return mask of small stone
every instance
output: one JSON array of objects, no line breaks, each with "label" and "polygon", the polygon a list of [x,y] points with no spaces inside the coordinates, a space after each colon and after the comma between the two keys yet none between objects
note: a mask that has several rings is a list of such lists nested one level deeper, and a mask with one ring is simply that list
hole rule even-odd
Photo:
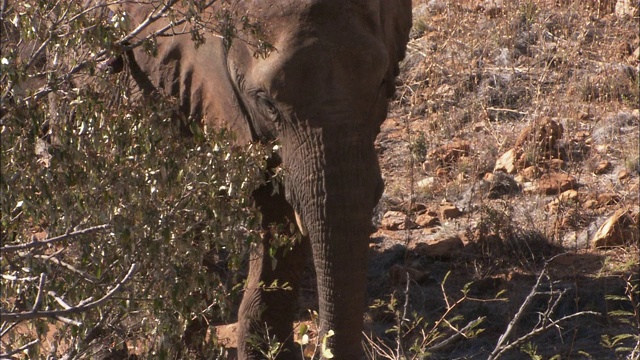
[{"label": "small stone", "polygon": [[383,216],[381,223],[381,228],[388,230],[401,230],[408,229],[412,228],[415,224],[411,221],[407,215],[401,212],[397,211],[387,211]]},{"label": "small stone", "polygon": [[624,180],[630,177],[630,174],[628,170],[624,169],[620,171],[619,171],[617,176],[618,178],[618,180]]},{"label": "small stone", "polygon": [[448,171],[444,168],[441,167],[436,170],[436,176],[441,178],[449,176],[448,175]]},{"label": "small stone", "polygon": [[598,203],[597,201],[593,199],[589,199],[584,202],[582,206],[584,210],[585,209],[593,209],[597,207]]},{"label": "small stone", "polygon": [[511,149],[498,158],[494,167],[494,172],[501,171],[505,172],[509,174],[514,174],[516,171],[516,162],[518,158],[518,154],[516,149]]},{"label": "small stone", "polygon": [[232,323],[234,324],[220,325],[215,327],[216,338],[221,345],[226,348],[237,348],[237,323]]},{"label": "small stone", "polygon": [[598,248],[604,248],[621,245],[632,242],[638,242],[638,227],[635,223],[628,209],[619,209],[602,224],[592,239],[593,247]]},{"label": "small stone", "polygon": [[600,175],[604,174],[610,171],[612,166],[611,162],[608,161],[608,160],[604,160],[599,163],[594,171],[595,174]]},{"label": "small stone", "polygon": [[578,192],[573,189],[571,189],[564,192],[559,195],[554,200],[547,204],[547,210],[551,211],[555,211],[561,204],[566,203],[573,200],[577,200],[578,196]]},{"label": "small stone", "polygon": [[473,131],[476,132],[484,132],[487,127],[485,123],[484,122],[480,122],[473,125]]},{"label": "small stone", "polygon": [[514,180],[512,176],[501,172],[496,172],[494,178],[490,185],[488,196],[489,199],[496,199],[506,195],[514,194],[520,191],[520,187],[518,183]]},{"label": "small stone", "polygon": [[434,227],[440,225],[440,221],[436,213],[432,211],[430,211],[418,216],[416,219],[416,224],[424,228],[429,228]]},{"label": "small stone", "polygon": [[565,167],[565,163],[563,160],[559,159],[550,159],[547,163],[550,169],[558,171],[564,168]]},{"label": "small stone", "polygon": [[429,274],[427,272],[416,269],[411,267],[394,264],[389,270],[389,276],[392,283],[396,285],[405,284],[407,280],[407,274],[410,280],[418,283],[422,283],[429,278]]},{"label": "small stone", "polygon": [[540,169],[538,167],[534,166],[530,166],[525,168],[519,173],[527,180],[532,180],[538,177],[540,173]]},{"label": "small stone", "polygon": [[449,143],[443,145],[430,152],[427,156],[427,158],[432,159],[436,159],[442,165],[446,165],[457,162],[460,158],[468,156],[470,152],[470,142],[466,140],[455,138]]},{"label": "small stone", "polygon": [[557,141],[563,137],[564,128],[561,124],[547,117],[544,117],[537,119],[530,125],[523,129],[516,140],[515,147],[522,147],[530,142],[534,142],[539,149],[543,151],[548,151],[554,148]]},{"label": "small stone", "polygon": [[633,0],[617,0],[615,7],[615,13],[618,17],[622,17],[627,16],[634,17],[638,15],[639,9],[638,2]]},{"label": "small stone", "polygon": [[457,235],[451,235],[453,236],[444,237],[433,242],[429,243],[420,243],[415,246],[415,253],[421,256],[430,257],[449,258],[455,255],[458,251],[464,247],[464,243],[461,238]]},{"label": "small stone", "polygon": [[604,193],[598,194],[597,199],[598,204],[602,206],[614,205],[620,203],[621,199],[620,195],[617,194],[612,192],[606,192],[608,193]]},{"label": "small stone", "polygon": [[572,176],[566,174],[560,173],[552,173],[548,174],[543,174],[538,181],[538,192],[548,195],[558,194],[570,189],[574,189],[577,185],[576,179]]},{"label": "small stone", "polygon": [[447,204],[440,205],[440,217],[443,219],[451,219],[459,217],[463,214],[462,213],[454,204],[446,203]]},{"label": "small stone", "polygon": [[427,177],[417,182],[416,185],[419,189],[427,189],[431,187],[432,187],[435,182],[435,177]]}]

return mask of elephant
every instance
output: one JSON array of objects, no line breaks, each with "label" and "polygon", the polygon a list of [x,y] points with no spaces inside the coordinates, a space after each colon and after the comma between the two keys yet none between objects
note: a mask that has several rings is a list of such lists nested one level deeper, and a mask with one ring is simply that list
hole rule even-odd
[{"label": "elephant", "polygon": [[[332,332],[326,343],[337,359],[357,359],[363,356],[362,337],[366,290],[369,237],[372,231],[372,215],[384,188],[374,142],[387,113],[390,100],[394,93],[400,62],[404,57],[412,23],[411,0],[251,0],[232,2],[216,2],[208,11],[222,11],[230,5],[237,14],[245,14],[262,25],[264,40],[274,47],[268,56],[258,56],[249,41],[230,41],[212,32],[205,32],[202,44],[194,44],[188,34],[158,37],[155,55],[136,47],[128,53],[127,64],[138,87],[148,96],[159,93],[175,96],[183,117],[211,127],[232,130],[238,143],[278,141],[279,149],[273,160],[287,172],[277,192],[266,185],[254,192],[255,203],[262,214],[262,225],[265,230],[272,224],[296,224],[302,240],[290,249],[276,251],[274,262],[268,248],[272,239],[268,231],[250,253],[248,277],[238,315],[238,355],[242,360],[262,357],[247,341],[268,326],[269,332],[289,347],[293,346],[292,327],[305,256],[311,255],[317,276],[320,338]],[[135,4],[124,6],[133,27],[144,20],[151,9],[146,5]],[[265,291],[261,285],[275,282],[290,284],[291,290]],[[140,33],[139,37],[167,25],[168,20],[159,20]],[[280,358],[295,358],[295,351],[280,352]],[[240,28],[237,36],[241,37],[246,30]]]}]

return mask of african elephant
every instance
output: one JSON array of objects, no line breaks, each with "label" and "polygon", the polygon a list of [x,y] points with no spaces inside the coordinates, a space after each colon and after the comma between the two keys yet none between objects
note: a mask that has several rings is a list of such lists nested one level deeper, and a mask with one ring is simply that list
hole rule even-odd
[{"label": "african elephant", "polygon": [[[373,210],[384,190],[374,142],[386,117],[389,100],[395,90],[395,79],[399,70],[398,64],[404,55],[411,25],[411,0],[254,0],[233,2],[233,9],[239,14],[247,14],[263,26],[265,39],[276,48],[267,57],[255,56],[255,50],[248,42],[238,40],[227,43],[218,35],[207,33],[203,43],[197,48],[187,34],[158,38],[156,56],[138,49],[134,50],[129,62],[135,82],[148,94],[161,92],[176,96],[184,116],[207,125],[233,129],[239,142],[279,140],[278,160],[286,172],[282,191],[256,190],[255,200],[263,215],[263,228],[275,223],[297,223],[303,240],[290,251],[277,253],[275,267],[267,250],[270,240],[269,232],[265,231],[262,245],[256,247],[250,257],[249,275],[239,313],[239,357],[251,360],[260,356],[244,341],[268,325],[272,334],[291,345],[292,324],[306,248],[311,249],[318,282],[320,336],[333,329],[335,335],[329,338],[328,344],[337,359],[359,359],[363,354],[361,342],[365,296],[368,245]],[[289,283],[293,290],[264,291],[260,284],[270,284],[275,280]],[[127,9],[132,20],[145,18],[149,9],[141,5]],[[210,11],[219,11],[228,2],[218,2]],[[146,31],[152,31],[167,24],[158,21]],[[281,353],[281,357],[294,357],[294,351]]]}]

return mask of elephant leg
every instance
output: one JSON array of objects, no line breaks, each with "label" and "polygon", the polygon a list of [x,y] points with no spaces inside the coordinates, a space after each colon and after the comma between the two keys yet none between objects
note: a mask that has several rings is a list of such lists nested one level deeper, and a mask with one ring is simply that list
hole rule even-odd
[{"label": "elephant leg", "polygon": [[[240,359],[265,359],[259,349],[266,350],[268,346],[267,333],[269,338],[274,338],[284,346],[277,359],[297,359],[299,350],[294,346],[292,325],[297,307],[299,294],[299,285],[302,275],[309,246],[307,237],[293,245],[278,248],[274,253],[270,251],[275,235],[294,235],[289,232],[294,216],[293,210],[285,200],[282,192],[273,195],[269,188],[262,188],[254,192],[254,197],[263,215],[263,233],[261,243],[255,245],[250,254],[248,278],[238,317],[238,350]],[[277,280],[277,286],[271,286]]]}]

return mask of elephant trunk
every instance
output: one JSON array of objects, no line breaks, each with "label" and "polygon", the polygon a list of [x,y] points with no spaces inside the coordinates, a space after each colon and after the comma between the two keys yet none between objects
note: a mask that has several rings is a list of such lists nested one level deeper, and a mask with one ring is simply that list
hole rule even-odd
[{"label": "elephant trunk", "polygon": [[[320,340],[330,329],[336,334],[326,340],[337,359],[359,359],[362,354],[361,340],[362,336],[367,276],[368,241],[372,228],[371,224],[372,212],[383,190],[383,186],[377,158],[373,144],[373,135],[368,133],[366,128],[336,129],[329,131],[325,128],[316,132],[303,143],[294,148],[295,153],[287,154],[296,157],[301,156],[301,167],[292,171],[285,186],[289,197],[311,241],[314,262],[317,274],[320,320]],[[341,132],[340,143],[332,142],[336,130]],[[345,131],[353,136],[344,137]]]}]

